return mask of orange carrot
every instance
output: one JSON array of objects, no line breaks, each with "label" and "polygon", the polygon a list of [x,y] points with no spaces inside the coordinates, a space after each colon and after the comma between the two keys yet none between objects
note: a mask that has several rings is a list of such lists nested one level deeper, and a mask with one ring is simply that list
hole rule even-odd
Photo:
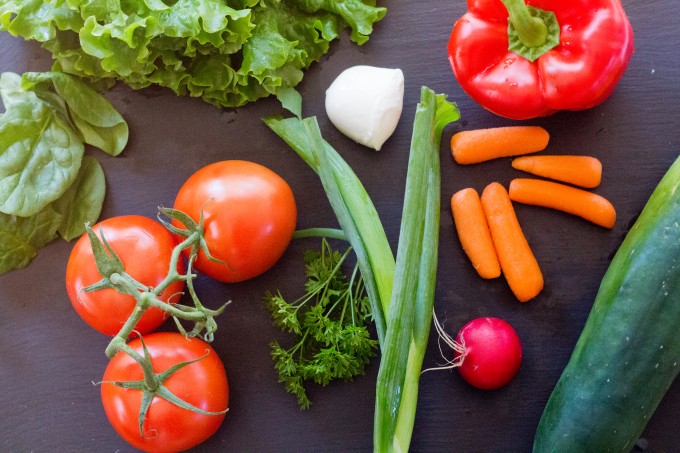
[{"label": "orange carrot", "polygon": [[478,192],[471,188],[465,188],[455,193],[450,200],[452,215],[460,242],[464,251],[480,277],[487,279],[499,277],[501,273],[500,266]]},{"label": "orange carrot", "polygon": [[509,126],[503,127],[462,131],[454,134],[451,140],[451,149],[454,160],[460,164],[469,164],[478,163],[497,158],[537,152],[546,148],[549,140],[549,134],[545,129],[539,126]]},{"label": "orange carrot", "polygon": [[511,164],[513,168],[539,176],[587,188],[592,188],[596,187],[600,184],[602,171],[602,164],[597,158],[589,156],[561,155],[541,155],[539,156],[525,156],[514,159]]},{"label": "orange carrot", "polygon": [[511,181],[509,192],[510,198],[514,201],[527,204],[551,208],[579,216],[593,223],[606,228],[612,228],[616,220],[616,211],[612,204],[605,198],[592,192],[563,184],[544,180],[519,178]]},{"label": "orange carrot", "polygon": [[482,193],[481,200],[493,241],[500,263],[502,271],[515,297],[521,302],[529,301],[538,295],[543,288],[544,282],[542,272],[521,228],[507,191],[501,184],[495,182],[488,185]]}]

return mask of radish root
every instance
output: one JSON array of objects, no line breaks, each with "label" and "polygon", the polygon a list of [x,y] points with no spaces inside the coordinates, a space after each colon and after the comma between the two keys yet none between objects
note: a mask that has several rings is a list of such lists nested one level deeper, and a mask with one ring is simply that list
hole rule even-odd
[{"label": "radish root", "polygon": [[[445,362],[445,364],[439,366],[426,369],[421,372],[421,374],[427,371],[437,371],[453,369],[461,366],[465,358],[465,351],[466,351],[464,342],[459,343],[444,330],[436,315],[433,310],[433,321],[438,337],[438,345],[440,353]],[[453,359],[448,359],[447,356],[442,349],[442,341],[452,350],[459,354]]]}]

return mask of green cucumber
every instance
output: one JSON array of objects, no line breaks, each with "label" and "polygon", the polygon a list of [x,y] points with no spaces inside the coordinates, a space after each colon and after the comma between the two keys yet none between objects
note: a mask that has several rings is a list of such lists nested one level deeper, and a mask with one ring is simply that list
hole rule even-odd
[{"label": "green cucumber", "polygon": [[680,370],[680,157],[678,157],[658,185],[614,257],[602,281],[588,319],[571,357],[549,399],[538,426],[534,442],[534,452],[630,452],[656,408]]}]

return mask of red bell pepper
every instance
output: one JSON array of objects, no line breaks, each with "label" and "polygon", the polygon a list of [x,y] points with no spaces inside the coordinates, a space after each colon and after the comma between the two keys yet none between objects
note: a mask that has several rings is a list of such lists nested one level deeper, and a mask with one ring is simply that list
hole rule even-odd
[{"label": "red bell pepper", "polygon": [[526,0],[468,0],[468,11],[455,23],[448,46],[449,59],[456,78],[466,93],[485,108],[501,116],[516,119],[525,119],[549,115],[560,110],[582,110],[596,106],[608,98],[628,66],[633,50],[633,30],[619,0]]}]

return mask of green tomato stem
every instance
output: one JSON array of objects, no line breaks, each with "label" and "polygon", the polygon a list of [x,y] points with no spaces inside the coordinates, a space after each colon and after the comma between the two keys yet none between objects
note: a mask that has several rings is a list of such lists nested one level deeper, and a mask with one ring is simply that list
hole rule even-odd
[{"label": "green tomato stem", "polygon": [[[198,335],[205,329],[207,338],[211,338],[217,326],[213,318],[224,310],[226,305],[217,310],[211,310],[204,307],[195,293],[192,282],[196,276],[192,273],[192,264],[203,240],[201,229],[197,228],[172,250],[168,273],[164,279],[154,288],[145,286],[123,271],[121,262],[121,271],[111,273],[106,280],[107,287],[112,287],[120,293],[132,296],[137,301],[134,309],[118,333],[110,342],[105,352],[110,359],[123,349],[129,353],[126,343],[139,321],[147,310],[153,307],[164,311],[177,320],[193,321],[196,325],[190,334]],[[194,306],[186,306],[169,303],[159,298],[167,288],[175,282],[180,280],[186,282]],[[177,270],[182,251],[189,248],[192,250],[186,274],[180,274]],[[118,259],[113,251],[109,249],[110,259]],[[91,240],[97,239],[92,232]],[[94,243],[102,248],[102,243]],[[170,223],[163,223],[168,227]],[[132,356],[138,361],[138,357]]]},{"label": "green tomato stem", "polygon": [[135,326],[146,310],[138,303],[131,314],[126,321],[124,325],[118,333],[109,343],[105,351],[106,355],[110,359],[120,351],[122,346],[133,331]]},{"label": "green tomato stem", "polygon": [[141,355],[128,345],[123,343],[121,350],[130,356],[139,364],[143,371],[145,387],[148,391],[155,392],[160,387],[161,383],[157,378],[152,365],[150,358],[147,354],[146,348],[144,348],[145,355]]},{"label": "green tomato stem", "polygon": [[148,288],[136,280],[128,274],[124,272],[120,273],[114,273],[109,276],[108,280],[119,293],[126,294],[136,297],[139,293],[147,290]]},{"label": "green tomato stem", "polygon": [[200,242],[201,234],[199,231],[194,231],[189,237],[175,247],[172,252],[170,262],[168,274],[163,281],[158,284],[155,288],[154,291],[156,295],[162,294],[165,289],[180,278],[177,268],[178,262],[181,257],[181,253],[184,249],[189,248]]}]

